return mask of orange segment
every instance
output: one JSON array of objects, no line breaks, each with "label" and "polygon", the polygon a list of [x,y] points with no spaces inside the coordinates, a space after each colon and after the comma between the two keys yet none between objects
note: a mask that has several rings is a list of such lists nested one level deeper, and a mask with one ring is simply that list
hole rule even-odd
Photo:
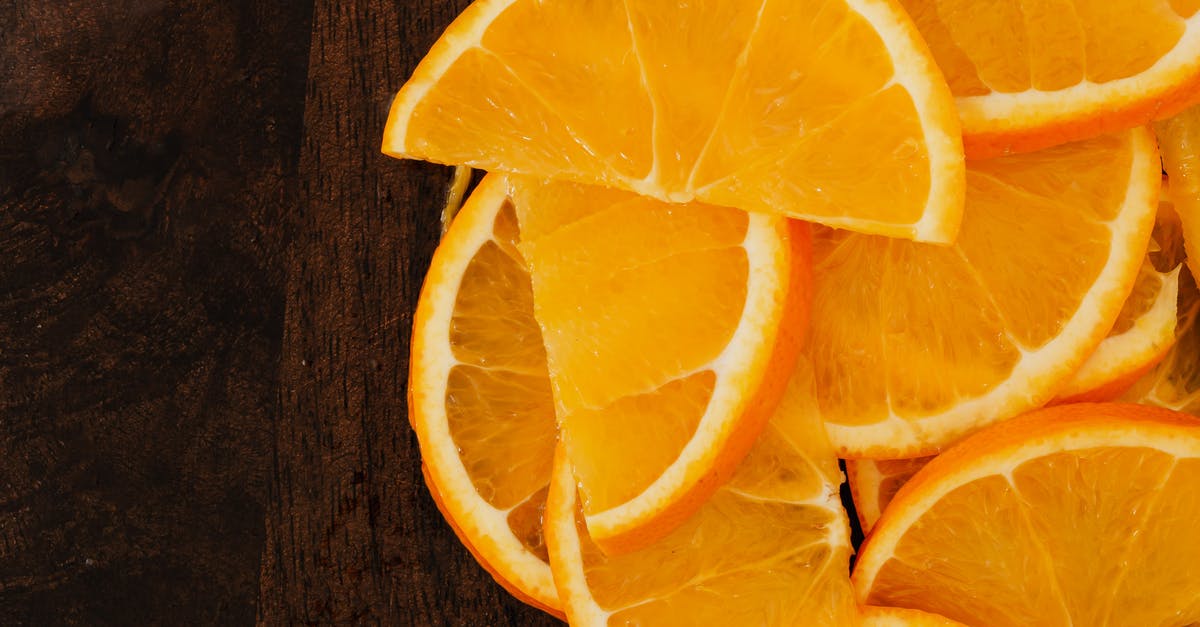
[{"label": "orange segment", "polygon": [[512,192],[522,230],[521,251],[530,264],[536,316],[543,332],[561,435],[582,495],[583,508],[592,537],[608,551],[625,551],[654,541],[696,509],[743,457],[779,400],[805,327],[809,295],[808,227],[782,218],[699,204],[671,205],[630,193],[513,177]]},{"label": "orange segment", "polygon": [[856,459],[846,460],[846,472],[855,510],[864,533],[869,533],[901,487],[934,457],[920,457],[919,458],[888,460]]},{"label": "orange segment", "polygon": [[1110,335],[1105,338],[1083,365],[1057,394],[1053,402],[1058,403],[1110,401],[1118,398],[1162,359],[1174,344],[1177,318],[1176,306],[1179,276],[1178,269],[1164,274],[1144,264],[1130,298],[1126,302]]},{"label": "orange segment", "polygon": [[1155,127],[1162,152],[1163,167],[1171,182],[1167,195],[1175,210],[1190,269],[1193,277],[1200,275],[1200,252],[1196,251],[1200,243],[1200,105],[1159,123]]},{"label": "orange segment", "polygon": [[863,627],[960,627],[962,624],[939,615],[903,608],[877,607],[867,607],[862,609],[862,616],[859,624]]},{"label": "orange segment", "polygon": [[517,247],[517,222],[504,179],[490,175],[469,198],[435,253],[415,312],[410,377],[410,420],[418,436],[426,480],[435,501],[459,537],[495,579],[521,599],[558,615],[560,606],[547,561],[538,513],[544,506],[555,441],[554,407],[540,331],[533,317],[533,296],[528,271]]},{"label": "orange segment", "polygon": [[547,507],[546,534],[556,583],[562,591],[569,621],[578,626],[621,625],[855,625],[857,613],[847,577],[850,548],[847,522],[838,497],[839,471],[832,450],[807,404],[811,402],[811,369],[802,364],[770,423],[732,480],[713,495],[696,514],[654,545],[619,556],[604,555],[589,536],[566,457],[560,450]]},{"label": "orange segment", "polygon": [[383,150],[390,155],[619,188],[669,202],[697,201],[813,220],[860,231],[942,243],[952,241],[961,220],[964,170],[960,132],[951,94],[913,24],[893,2],[881,0],[806,0],[802,3],[638,0],[602,3],[525,0],[477,0],[449,27],[395,98],[385,131]]},{"label": "orange segment", "polygon": [[1179,316],[1176,342],[1161,361],[1149,372],[1134,384],[1121,398],[1126,401],[1140,403],[1200,415],[1200,326],[1196,326],[1200,310],[1200,292],[1190,274],[1185,269],[1180,284]]},{"label": "orange segment", "polygon": [[1107,624],[1112,625],[1189,624],[1200,619],[1200,544],[1194,541],[1194,524],[1200,513],[1200,421],[1182,414],[1138,405],[1074,404],[1040,410],[980,432],[931,461],[897,495],[861,549],[852,579],[860,602],[895,605],[930,611],[970,624],[1005,625]]},{"label": "orange segment", "polygon": [[967,209],[958,242],[946,248],[824,229],[815,230],[813,334],[806,351],[816,368],[819,406],[836,449],[845,457],[905,458],[931,454],[975,429],[1044,404],[1079,368],[1112,328],[1132,288],[1147,250],[1158,202],[1160,176],[1154,139],[1145,128],[1028,154],[970,164]]},{"label": "orange segment", "polygon": [[1191,0],[1173,2],[1136,0],[1040,0],[1036,2],[1009,0],[901,0],[925,38],[955,95],[962,122],[967,155],[976,158],[1034,150],[1138,126],[1174,114],[1197,100],[1200,83],[1200,16]]}]

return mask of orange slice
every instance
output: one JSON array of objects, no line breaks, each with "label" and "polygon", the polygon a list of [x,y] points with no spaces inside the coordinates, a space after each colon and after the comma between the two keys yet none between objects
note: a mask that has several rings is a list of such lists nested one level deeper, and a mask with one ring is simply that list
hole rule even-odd
[{"label": "orange slice", "polygon": [[1164,220],[1173,220],[1174,212],[1168,203],[1160,203],[1159,215],[1150,252],[1143,263],[1132,291],[1109,334],[1064,387],[1059,390],[1053,402],[1058,403],[1111,401],[1119,397],[1163,359],[1175,342],[1178,312],[1180,262],[1166,259],[1168,247],[1179,246],[1170,242],[1165,248],[1158,240],[1170,226],[1158,224]]},{"label": "orange slice", "polygon": [[1200,244],[1200,106],[1190,108],[1176,116],[1155,125],[1162,154],[1162,164],[1171,182],[1167,194],[1176,212],[1189,266],[1193,277],[1200,276],[1200,253],[1197,249]]},{"label": "orange slice", "polygon": [[804,218],[850,229],[933,242],[951,242],[961,219],[964,169],[958,122],[951,94],[913,24],[898,6],[888,0],[821,0],[815,3],[634,0],[584,3],[565,0],[477,0],[445,31],[395,98],[385,130],[383,151],[389,155],[621,188],[669,202],[697,201]]},{"label": "orange slice", "polygon": [[651,543],[696,510],[743,458],[778,403],[799,350],[800,335],[806,328],[810,292],[810,239],[807,225],[780,217],[700,204],[672,205],[627,192],[562,182],[544,182],[512,177],[512,194],[521,228],[521,248],[531,270],[536,318],[542,328],[561,436],[582,495],[583,509],[591,536],[608,552],[623,552]]},{"label": "orange slice", "polygon": [[883,607],[868,607],[863,608],[860,625],[864,627],[958,627],[962,624],[938,615],[911,609]]},{"label": "orange slice", "polygon": [[628,554],[606,557],[588,536],[566,456],[558,456],[546,512],[545,529],[554,575],[572,625],[586,627],[605,625],[855,625],[857,613],[847,575],[851,548],[847,521],[838,496],[841,477],[835,459],[818,422],[804,405],[811,402],[811,371],[802,363],[773,419],[731,481],[715,493],[699,511],[658,543]]},{"label": "orange slice", "polygon": [[[1179,275],[1178,317],[1175,342],[1165,356],[1153,369],[1134,384],[1121,398],[1128,402],[1135,402],[1200,415],[1200,330],[1197,326],[1197,318],[1200,313],[1200,293],[1191,273],[1184,267]],[[1185,259],[1184,226],[1172,200],[1161,204],[1154,240],[1162,243],[1161,249],[1149,255],[1159,269],[1181,265]],[[1178,191],[1173,185],[1165,196],[1172,199]],[[1183,201],[1185,208],[1188,200],[1184,197]]]},{"label": "orange slice", "polygon": [[813,330],[806,352],[816,368],[819,407],[836,449],[843,457],[906,458],[932,454],[975,429],[1045,404],[1080,367],[1113,327],[1146,257],[1158,202],[1160,175],[1154,137],[1144,128],[1032,153],[973,163],[969,168],[967,207],[961,234],[954,246],[940,247],[824,229],[814,232],[814,273]]},{"label": "orange slice", "polygon": [[1200,292],[1190,274],[1185,272],[1181,282],[1180,315],[1176,343],[1157,366],[1138,381],[1122,396],[1122,400],[1160,407],[1200,415],[1200,328],[1197,324],[1197,319],[1200,314]]},{"label": "orange slice", "polygon": [[967,154],[974,159],[1034,150],[1139,126],[1178,112],[1200,96],[1200,5],[1192,0],[1050,0],[1038,2],[1011,0],[900,0],[926,39],[957,100]]},{"label": "orange slice", "polygon": [[995,626],[1056,625],[1185,625],[1200,621],[1200,542],[1196,542],[1195,525],[1200,516],[1200,420],[1175,412],[1136,405],[1078,404],[1046,408],[982,431],[934,459],[901,489],[860,550],[852,579],[860,602],[922,609],[970,624]]},{"label": "orange slice", "polygon": [[856,459],[846,460],[846,475],[856,513],[864,533],[869,533],[901,487],[934,457],[888,460]]},{"label": "orange slice", "polygon": [[534,318],[529,274],[517,248],[517,221],[502,177],[486,177],[464,206],[435,253],[415,312],[411,357],[409,418],[418,436],[427,484],[440,509],[465,545],[502,586],[526,602],[561,616],[542,535],[540,518],[545,501],[555,443],[554,408],[540,332]]}]

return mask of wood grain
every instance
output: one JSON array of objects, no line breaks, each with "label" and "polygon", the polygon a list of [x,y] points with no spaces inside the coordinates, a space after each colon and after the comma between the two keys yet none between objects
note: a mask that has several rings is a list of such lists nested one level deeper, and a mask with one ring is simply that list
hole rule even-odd
[{"label": "wood grain", "polygon": [[405,386],[412,310],[439,230],[438,212],[448,181],[447,169],[385,158],[378,152],[390,99],[440,32],[466,3],[437,1],[347,3],[321,0],[315,6],[300,172],[301,187],[289,257],[281,380],[282,411],[276,436],[277,462],[267,522],[268,544],[262,575],[262,620],[268,623],[320,622],[437,625],[526,625],[552,622],[508,597],[470,558],[441,519],[421,480],[416,442],[406,418]]},{"label": "wood grain", "polygon": [[38,1],[0,4],[0,334],[0,622],[7,625],[86,624],[249,623],[255,616],[258,566],[265,536],[263,527],[283,314],[283,221],[287,182],[296,176],[307,41],[294,38],[311,27],[309,9],[264,3]]},{"label": "wood grain", "polygon": [[506,595],[459,545],[425,491],[404,401],[410,314],[438,232],[437,209],[448,173],[442,168],[388,159],[377,152],[389,98],[465,1],[412,0],[293,3],[185,0],[36,0],[0,4],[0,285],[0,625],[223,624],[537,625],[556,622]]}]

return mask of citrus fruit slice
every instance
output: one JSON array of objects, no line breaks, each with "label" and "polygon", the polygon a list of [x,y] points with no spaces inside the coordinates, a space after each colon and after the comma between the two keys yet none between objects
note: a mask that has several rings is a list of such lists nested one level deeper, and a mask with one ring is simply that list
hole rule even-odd
[{"label": "citrus fruit slice", "polygon": [[855,625],[858,612],[849,586],[848,567],[851,548],[847,523],[839,498],[840,473],[835,458],[813,413],[801,405],[811,402],[811,376],[802,363],[776,414],[732,480],[716,492],[698,512],[660,541],[639,551],[608,557],[588,538],[566,456],[557,457],[544,526],[553,570],[571,624],[583,627],[606,625]]},{"label": "citrus fruit slice", "polygon": [[1058,403],[1111,401],[1119,397],[1163,359],[1175,342],[1177,321],[1177,304],[1179,289],[1179,268],[1166,272],[1159,272],[1148,257],[1140,271],[1131,294],[1125,303],[1112,330],[1083,365],[1057,394],[1053,402]]},{"label": "citrus fruit slice", "polygon": [[814,292],[811,340],[805,349],[816,369],[819,406],[836,449],[843,457],[906,458],[932,454],[975,429],[1042,405],[1074,374],[1110,331],[1131,290],[1148,249],[1157,206],[1161,175],[1153,135],[1143,128],[1039,151],[969,164],[967,207],[960,236],[953,246],[941,247],[827,229],[814,230]]},{"label": "citrus fruit slice", "polygon": [[1122,396],[1122,400],[1155,406],[1193,414],[1200,414],[1200,328],[1197,324],[1197,319],[1200,314],[1200,292],[1190,274],[1185,271],[1182,277],[1179,303],[1180,315],[1175,343],[1158,365],[1138,381]]},{"label": "citrus fruit slice", "polygon": [[[1200,313],[1200,292],[1190,271],[1185,267],[1179,272],[1178,289],[1176,340],[1162,360],[1148,373],[1139,380],[1122,396],[1121,400],[1166,408],[1200,415],[1200,330],[1197,326],[1197,318]],[[1154,240],[1161,243],[1160,249],[1149,254],[1158,269],[1180,266],[1186,259],[1184,240],[1184,226],[1172,200],[1161,202]],[[1171,199],[1177,191],[1173,187],[1167,190],[1166,197]]]},{"label": "citrus fruit slice", "polygon": [[1122,404],[1072,404],[1043,409],[978,432],[933,460],[901,489],[860,550],[852,578],[860,602],[932,611],[964,623],[990,625],[1186,625],[1200,620],[1200,543],[1195,540],[1195,525],[1200,516],[1200,419],[1162,409]]},{"label": "citrus fruit slice", "polygon": [[856,459],[846,460],[846,475],[856,513],[864,533],[869,533],[897,492],[904,484],[934,457],[888,460]]},{"label": "citrus fruit slice", "polygon": [[1197,249],[1200,244],[1200,106],[1190,108],[1175,116],[1155,125],[1162,154],[1163,167],[1170,181],[1167,195],[1177,215],[1189,266],[1193,277],[1200,276],[1200,253]]},{"label": "citrus fruit slice", "polygon": [[805,330],[811,290],[809,225],[778,216],[700,204],[673,205],[627,192],[564,182],[546,182],[513,176],[509,183],[521,230],[521,250],[531,269],[535,316],[543,332],[560,434],[581,492],[582,506],[591,536],[605,551],[620,552],[649,544],[697,509],[743,458],[778,403],[799,350],[800,336]]},{"label": "citrus fruit slice", "polygon": [[960,623],[938,615],[911,609],[884,607],[867,607],[862,609],[860,627],[960,627]]},{"label": "citrus fruit slice", "polygon": [[959,127],[952,96],[912,22],[895,3],[883,0],[822,0],[811,3],[632,0],[625,2],[577,2],[566,0],[478,0],[463,12],[436,43],[392,103],[382,150],[395,156],[621,188],[669,202],[697,201],[805,218],[849,229],[935,242],[951,242],[961,219],[964,169]]},{"label": "citrus fruit slice", "polygon": [[900,0],[926,39],[955,96],[962,123],[967,156],[981,159],[1013,152],[1029,151],[1142,125],[1178,112],[1200,96],[1200,5],[1190,0],[1058,0],[1038,2],[1019,0]]},{"label": "citrus fruit slice", "polygon": [[414,315],[409,394],[409,417],[418,437],[426,482],[441,511],[465,545],[498,582],[522,600],[561,615],[542,537],[540,515],[544,507],[556,437],[554,407],[540,331],[535,321],[529,274],[517,248],[517,221],[502,177],[489,176],[481,183],[454,220],[433,257]]},{"label": "citrus fruit slice", "polygon": [[1132,291],[1108,336],[1065,386],[1058,391],[1053,403],[1114,401],[1158,364],[1174,344],[1178,320],[1179,272],[1184,259],[1181,226],[1173,204],[1168,197],[1167,182],[1163,179],[1158,210],[1149,250]]}]

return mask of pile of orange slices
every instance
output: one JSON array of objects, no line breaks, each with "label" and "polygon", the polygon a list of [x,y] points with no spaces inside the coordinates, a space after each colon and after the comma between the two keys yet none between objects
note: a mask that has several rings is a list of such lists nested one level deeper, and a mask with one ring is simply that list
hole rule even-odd
[{"label": "pile of orange slices", "polygon": [[[1199,270],[1200,158],[1200,80],[1200,3],[1193,0],[929,0],[679,1],[476,0],[449,26],[394,99],[384,133],[384,153],[487,171],[452,220],[432,261],[414,316],[408,407],[430,493],[459,537],[499,584],[524,601],[576,625],[1192,625],[1200,615],[1200,423],[1200,295],[1191,270]],[[852,500],[842,501],[843,459]],[[869,532],[860,547],[851,526]]]}]

